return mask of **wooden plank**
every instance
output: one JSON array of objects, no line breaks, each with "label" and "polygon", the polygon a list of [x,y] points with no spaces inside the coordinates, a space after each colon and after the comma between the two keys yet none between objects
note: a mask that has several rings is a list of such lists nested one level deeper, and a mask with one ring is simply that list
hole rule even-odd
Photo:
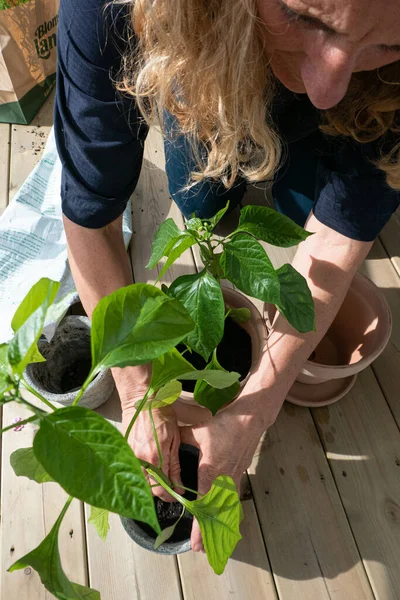
[{"label": "wooden plank", "polygon": [[361,270],[380,288],[385,295],[392,311],[393,323],[391,338],[385,350],[378,359],[374,362],[372,367],[400,429],[400,405],[399,401],[400,379],[400,279],[391,261],[388,259],[384,249],[378,239],[364,264]]},{"label": "wooden plank", "polygon": [[0,216],[8,204],[9,173],[10,159],[10,147],[11,125],[1,123],[0,126]]},{"label": "wooden plank", "polygon": [[269,429],[254,458],[249,471],[251,484],[280,600],[323,600],[327,599],[344,600],[351,598],[358,600],[372,600],[373,596],[364,570],[334,482],[309,411],[286,403],[274,426]]},{"label": "wooden plank", "polygon": [[[140,179],[132,198],[132,209],[133,235],[130,249],[134,275],[136,281],[154,283],[166,260],[161,260],[154,270],[145,269],[151,254],[151,247],[156,232],[161,223],[167,218],[172,217],[179,228],[183,229],[183,218],[178,208],[169,195],[167,178],[164,168],[165,161],[163,159],[164,153],[161,135],[158,130],[152,129],[146,141],[145,156]],[[183,274],[193,273],[194,269],[193,258],[189,249],[180,258],[167,272],[162,281],[169,282]]]},{"label": "wooden plank", "polygon": [[[25,426],[21,432],[10,431],[3,434],[1,495],[2,502],[1,507],[2,522],[1,571],[0,596],[5,599],[16,600],[54,600],[53,596],[46,592],[36,572],[30,568],[12,573],[6,572],[12,563],[36,547],[49,532],[60,512],[68,496],[59,485],[52,483],[40,485],[24,477],[16,477],[8,461],[12,452],[21,447],[28,447],[32,445],[35,430],[32,424]],[[74,499],[65,517],[61,527],[59,540],[61,558],[64,570],[73,581],[83,584],[87,583],[85,541],[82,514],[82,504]],[[14,418],[30,416],[30,412],[13,403],[3,407],[3,427],[12,424]]]},{"label": "wooden plank", "polygon": [[400,276],[400,207],[393,215],[382,231],[379,237],[389,256],[399,276]]},{"label": "wooden plank", "polygon": [[[141,548],[131,540],[124,530],[118,516],[113,514],[110,518],[110,530],[105,543],[99,538],[92,524],[87,524],[87,534],[88,564],[91,586],[101,591],[102,600],[152,600],[157,597],[166,600],[178,600],[182,598],[176,559],[174,556],[164,556],[151,553]],[[98,411],[119,428],[121,420],[121,410],[118,396],[116,392],[111,399],[103,406]],[[86,506],[86,518],[90,517],[90,509]]]},{"label": "wooden plank", "polygon": [[329,407],[313,410],[314,417],[324,443],[331,468],[335,478],[356,542],[364,563],[376,600],[398,600],[400,593],[400,571],[398,567],[398,558],[400,554],[400,433],[370,367],[358,376],[358,380],[352,390],[343,400]]},{"label": "wooden plank", "polygon": [[52,126],[53,118],[54,92],[51,95],[35,118],[32,124],[28,126],[22,125],[12,125],[11,136],[11,159],[10,182],[10,192],[9,200],[11,200],[23,182],[39,160],[44,149],[47,138]]}]

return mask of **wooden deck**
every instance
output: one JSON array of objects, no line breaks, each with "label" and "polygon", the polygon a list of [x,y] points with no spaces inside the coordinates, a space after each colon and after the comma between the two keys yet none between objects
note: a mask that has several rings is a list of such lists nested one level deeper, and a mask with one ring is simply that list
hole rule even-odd
[{"label": "wooden deck", "polygon": [[[391,341],[381,357],[359,377],[355,386],[345,399],[328,408],[309,410],[287,404],[259,447],[248,474],[248,486],[244,508],[246,517],[242,527],[243,538],[221,577],[214,575],[204,555],[189,553],[176,557],[163,557],[144,551],[129,540],[115,514],[111,519],[111,530],[105,543],[99,539],[92,525],[87,524],[87,509],[75,500],[64,520],[60,536],[62,561],[66,572],[75,581],[88,584],[101,592],[102,600],[278,600],[400,600],[400,586],[400,217],[393,216],[361,269],[384,291],[393,312],[394,326]],[[5,571],[12,562],[35,547],[49,531],[66,498],[59,486],[51,483],[42,485],[15,476],[9,464],[9,456],[18,447],[31,445],[33,430],[27,425],[20,433],[8,432],[2,437],[1,498],[1,576],[0,599],[5,600],[51,600],[34,571],[29,568],[10,574]],[[146,148],[146,159],[133,203],[134,232],[131,255],[135,281],[153,281],[154,274],[145,269],[156,228],[167,215],[182,223],[182,217],[168,195],[161,140],[155,132]],[[53,119],[50,100],[31,127],[0,125],[0,210],[4,209],[39,158]],[[170,277],[196,270],[196,258],[189,250],[170,271]],[[121,418],[116,396],[104,406],[102,412],[117,423]],[[270,256],[278,266],[290,257],[290,250],[269,248]],[[3,426],[7,426],[21,409],[5,406],[2,414]],[[249,202],[259,201],[262,189],[249,193]]]}]

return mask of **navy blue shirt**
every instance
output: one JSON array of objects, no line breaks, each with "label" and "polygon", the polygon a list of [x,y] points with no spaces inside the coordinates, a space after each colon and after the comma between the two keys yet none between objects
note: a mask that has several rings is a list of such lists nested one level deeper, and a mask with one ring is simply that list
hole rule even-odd
[{"label": "navy blue shirt", "polygon": [[[58,65],[55,113],[55,130],[57,145],[63,168],[61,193],[63,212],[73,222],[88,228],[100,228],[115,220],[124,210],[139,178],[147,129],[132,98],[123,97],[116,91],[114,83],[121,65],[121,54],[124,50],[124,29],[130,5],[110,5],[104,0],[61,0],[58,36]],[[305,95],[295,95],[281,87],[274,107],[273,116],[282,137],[294,151],[302,144],[299,161],[305,148],[317,158],[314,194],[314,214],[322,223],[351,238],[366,241],[374,239],[400,203],[400,194],[387,186],[384,174],[371,163],[379,157],[380,143],[360,144],[348,138],[327,138],[318,131],[320,115]]]}]

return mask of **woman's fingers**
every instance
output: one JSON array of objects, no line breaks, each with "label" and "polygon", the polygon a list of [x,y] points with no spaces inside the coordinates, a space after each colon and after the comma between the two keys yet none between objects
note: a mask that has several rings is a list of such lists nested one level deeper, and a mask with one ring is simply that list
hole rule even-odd
[{"label": "woman's fingers", "polygon": [[181,475],[181,468],[179,458],[179,450],[181,439],[178,433],[174,438],[172,445],[170,458],[169,473],[169,479],[173,482],[174,486],[174,490],[179,494],[184,495],[184,490],[181,486],[182,486]]},{"label": "woman's fingers", "polygon": [[190,445],[194,446],[198,448],[200,447],[199,443],[196,438],[194,432],[193,428],[189,426],[179,427],[180,433],[180,438],[181,442]]},{"label": "woman's fingers", "polygon": [[193,551],[195,552],[199,552],[204,551],[204,548],[200,529],[199,525],[196,519],[194,517],[193,522],[191,536],[191,546]]}]

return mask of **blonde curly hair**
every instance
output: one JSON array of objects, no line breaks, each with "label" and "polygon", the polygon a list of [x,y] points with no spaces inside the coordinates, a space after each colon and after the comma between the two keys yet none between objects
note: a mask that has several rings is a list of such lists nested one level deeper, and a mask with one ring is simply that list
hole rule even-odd
[{"label": "blonde curly hair", "polygon": [[[262,25],[256,13],[255,0],[143,0],[115,0],[119,3],[132,4],[132,27],[131,44],[123,59],[123,65],[117,89],[134,96],[144,117],[149,124],[157,122],[163,127],[163,109],[176,116],[182,133],[190,137],[199,165],[199,171],[193,174],[193,182],[208,178],[220,179],[228,189],[239,175],[252,182],[271,179],[279,166],[282,153],[282,142],[269,115],[275,92],[273,76],[265,55],[260,29]],[[400,63],[398,62],[378,70],[354,74],[345,98],[335,107],[323,113],[323,124],[321,128],[326,134],[348,136],[362,143],[376,140],[388,133],[400,134]],[[400,191],[400,142],[383,153],[376,165],[386,173],[387,184]],[[199,140],[207,150],[207,159],[202,162],[197,150]]]}]

